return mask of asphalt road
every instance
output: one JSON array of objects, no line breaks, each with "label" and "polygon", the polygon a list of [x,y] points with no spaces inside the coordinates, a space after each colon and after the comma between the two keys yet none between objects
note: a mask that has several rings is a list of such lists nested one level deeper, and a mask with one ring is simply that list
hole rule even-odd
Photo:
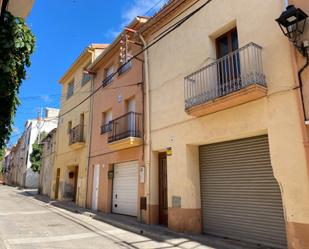
[{"label": "asphalt road", "polygon": [[170,240],[157,241],[142,235],[130,232],[80,214],[74,213],[55,207],[29,196],[25,192],[6,186],[0,185],[0,249],[64,249],[68,248],[73,249],[87,249],[106,248],[110,249],[117,248],[145,248],[149,249],[164,248],[190,248],[194,249],[203,248],[210,248],[195,242],[177,238]]}]

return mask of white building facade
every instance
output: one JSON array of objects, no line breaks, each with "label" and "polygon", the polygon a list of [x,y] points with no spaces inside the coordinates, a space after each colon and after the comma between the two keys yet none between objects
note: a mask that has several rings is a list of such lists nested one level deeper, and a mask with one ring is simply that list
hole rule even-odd
[{"label": "white building facade", "polygon": [[37,188],[39,180],[39,174],[33,171],[31,167],[30,156],[32,152],[33,148],[32,147],[39,135],[39,134],[46,133],[46,134],[58,127],[58,117],[59,111],[58,109],[46,108],[45,111],[45,118],[40,119],[42,120],[34,119],[28,120],[25,125],[25,130],[22,136],[23,143],[20,147],[21,152],[20,153],[20,159],[21,165],[18,172],[18,183],[21,187],[30,188]]}]

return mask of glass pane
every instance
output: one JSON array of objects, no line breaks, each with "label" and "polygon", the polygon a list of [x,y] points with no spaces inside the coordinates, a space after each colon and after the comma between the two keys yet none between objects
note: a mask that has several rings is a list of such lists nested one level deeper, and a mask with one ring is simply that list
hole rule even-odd
[{"label": "glass pane", "polygon": [[232,32],[232,50],[234,51],[238,49],[239,47],[238,41],[238,37],[237,30],[236,30]]},{"label": "glass pane", "polygon": [[227,36],[221,38],[217,41],[218,45],[218,58],[220,58],[228,54],[229,52],[228,44],[228,40]]}]

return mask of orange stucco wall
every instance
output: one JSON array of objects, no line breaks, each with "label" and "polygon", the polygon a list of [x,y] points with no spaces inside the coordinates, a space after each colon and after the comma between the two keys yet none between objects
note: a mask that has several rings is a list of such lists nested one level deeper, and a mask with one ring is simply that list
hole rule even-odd
[{"label": "orange stucco wall", "polygon": [[[304,102],[305,106],[306,118],[309,119],[309,65],[305,71],[304,71],[302,75],[303,87],[303,94]],[[308,16],[309,14],[309,2],[306,0],[290,0],[289,2],[290,4],[294,4],[297,8],[301,8]],[[305,59],[295,48],[294,54],[296,58],[296,67],[297,71],[301,69],[305,64]],[[309,23],[309,19],[308,17],[305,31],[301,39],[302,40],[309,40],[309,29],[308,27]]]}]

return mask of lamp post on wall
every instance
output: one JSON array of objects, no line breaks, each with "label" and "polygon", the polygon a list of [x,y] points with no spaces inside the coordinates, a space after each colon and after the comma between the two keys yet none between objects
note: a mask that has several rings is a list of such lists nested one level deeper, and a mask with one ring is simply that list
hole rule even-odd
[{"label": "lamp post on wall", "polygon": [[293,5],[289,5],[283,13],[276,20],[285,36],[289,39],[300,52],[304,55],[308,47],[309,46],[308,41],[300,41],[301,36],[304,32],[308,15],[302,10],[299,8],[297,8]]},{"label": "lamp post on wall", "polygon": [[302,36],[305,30],[308,16],[301,8],[297,8],[293,5],[289,5],[283,13],[276,20],[280,27],[284,35],[289,39],[302,55],[306,60],[305,65],[299,70],[298,74],[299,82],[299,86],[301,94],[302,105],[303,109],[305,122],[308,123],[308,119],[306,118],[306,114],[303,93],[302,88],[303,90],[302,74],[309,65],[309,44],[308,40],[301,40],[301,36]]}]

